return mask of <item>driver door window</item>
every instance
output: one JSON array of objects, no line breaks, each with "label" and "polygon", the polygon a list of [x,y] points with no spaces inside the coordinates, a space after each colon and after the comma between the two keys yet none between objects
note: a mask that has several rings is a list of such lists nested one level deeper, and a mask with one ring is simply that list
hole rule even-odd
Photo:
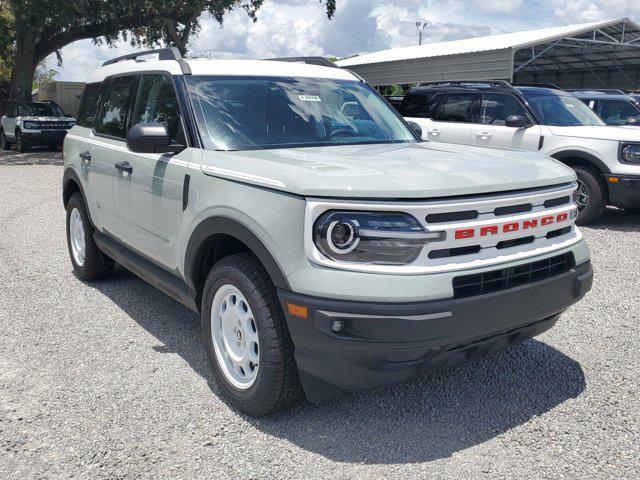
[{"label": "driver door window", "polygon": [[506,118],[512,115],[516,115],[521,116],[527,119],[529,123],[533,123],[530,118],[523,104],[512,95],[496,93],[488,93],[482,95],[482,100],[480,108],[480,123],[486,125],[505,126]]}]

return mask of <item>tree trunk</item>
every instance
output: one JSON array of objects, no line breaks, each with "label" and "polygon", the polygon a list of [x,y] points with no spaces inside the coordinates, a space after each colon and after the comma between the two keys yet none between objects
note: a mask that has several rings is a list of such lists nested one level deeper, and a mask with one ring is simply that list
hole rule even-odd
[{"label": "tree trunk", "polygon": [[36,33],[34,29],[24,24],[20,15],[16,15],[15,22],[15,30],[16,46],[14,63],[11,76],[10,87],[10,102],[17,103],[25,102],[31,99],[32,84],[36,66],[35,55],[36,37]]}]

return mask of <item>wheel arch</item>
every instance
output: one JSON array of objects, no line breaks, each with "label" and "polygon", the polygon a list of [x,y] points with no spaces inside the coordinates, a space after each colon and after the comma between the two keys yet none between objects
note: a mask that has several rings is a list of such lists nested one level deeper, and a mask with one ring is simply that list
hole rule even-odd
[{"label": "wheel arch", "polygon": [[571,167],[581,165],[592,169],[603,175],[611,173],[611,171],[604,161],[590,153],[578,150],[566,150],[552,154],[551,157]]},{"label": "wheel arch", "polygon": [[66,210],[69,200],[74,193],[78,192],[82,195],[87,213],[92,224],[95,225],[91,217],[91,213],[89,207],[83,187],[79,177],[72,167],[67,167],[63,174],[63,182],[62,195],[63,205]]},{"label": "wheel arch", "polygon": [[199,303],[208,272],[215,262],[229,255],[245,252],[251,252],[256,256],[277,288],[290,290],[287,278],[279,264],[268,248],[257,235],[246,226],[237,220],[229,217],[215,216],[204,220],[195,228],[188,241],[184,261],[184,274],[186,283],[197,292],[197,299]]}]

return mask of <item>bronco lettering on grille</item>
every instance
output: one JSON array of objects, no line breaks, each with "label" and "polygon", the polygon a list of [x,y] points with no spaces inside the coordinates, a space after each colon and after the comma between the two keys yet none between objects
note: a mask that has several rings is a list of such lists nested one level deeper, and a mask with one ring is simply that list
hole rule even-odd
[{"label": "bronco lettering on grille", "polygon": [[484,237],[492,235],[497,235],[501,233],[509,233],[528,230],[538,228],[538,226],[547,226],[562,223],[568,221],[570,217],[568,212],[564,212],[556,215],[545,216],[538,219],[531,219],[520,221],[504,223],[505,224],[486,225],[481,227],[460,229],[456,230],[454,235],[455,239],[467,239],[479,236]]}]

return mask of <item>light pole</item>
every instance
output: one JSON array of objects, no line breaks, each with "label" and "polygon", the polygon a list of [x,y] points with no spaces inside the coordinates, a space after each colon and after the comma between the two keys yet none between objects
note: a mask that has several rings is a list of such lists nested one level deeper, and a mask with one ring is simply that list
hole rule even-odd
[{"label": "light pole", "polygon": [[416,20],[415,25],[418,31],[419,37],[419,45],[423,44],[422,43],[422,35],[423,31],[429,24],[428,20],[423,22],[421,21],[417,21]]}]

